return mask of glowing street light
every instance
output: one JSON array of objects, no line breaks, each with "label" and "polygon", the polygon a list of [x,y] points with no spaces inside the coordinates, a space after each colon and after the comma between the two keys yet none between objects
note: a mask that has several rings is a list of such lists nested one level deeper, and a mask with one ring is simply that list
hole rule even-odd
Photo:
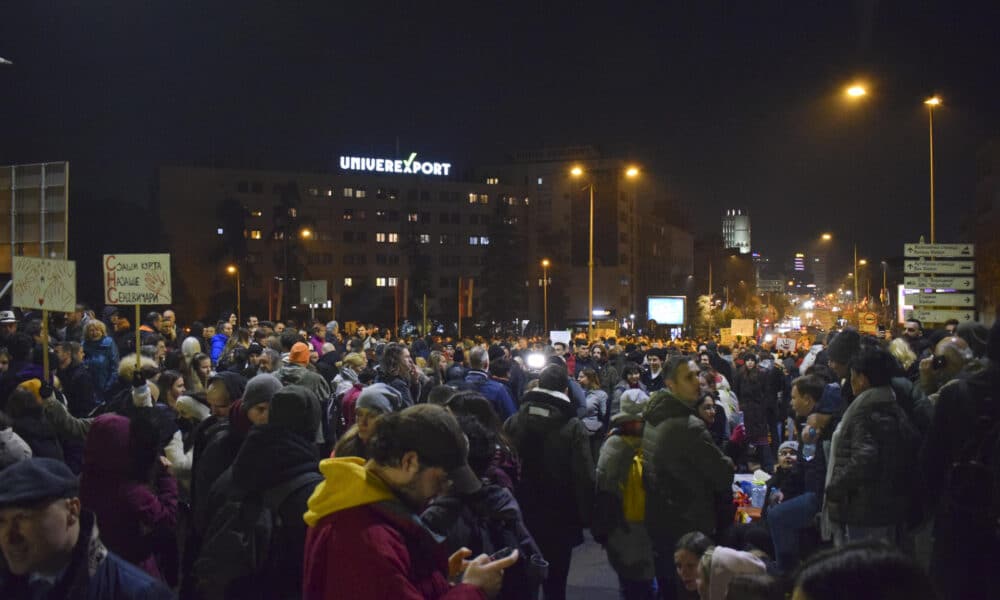
[{"label": "glowing street light", "polygon": [[833,237],[831,233],[823,233],[820,238],[824,241],[830,241],[834,238]]},{"label": "glowing street light", "polygon": [[633,166],[632,167],[628,167],[625,173],[627,177],[632,178],[636,178],[639,174],[639,170],[637,167]]},{"label": "glowing street light", "polygon": [[226,270],[228,274],[235,275],[237,313],[237,323],[241,323],[241,304],[240,275],[239,268],[235,265],[232,264],[227,266]]},{"label": "glowing street light", "polygon": [[311,229],[307,228],[303,228],[300,232],[300,238],[303,239],[311,239],[313,235],[313,233]]},{"label": "glowing street light", "polygon": [[548,314],[547,305],[548,270],[551,263],[549,259],[546,258],[541,261],[541,265],[543,268],[543,335],[547,336],[549,331],[547,318]]},{"label": "glowing street light", "polygon": [[855,84],[847,88],[845,94],[850,98],[855,99],[860,98],[867,95],[867,91],[865,87],[859,84]]},{"label": "glowing street light", "polygon": [[929,120],[929,136],[930,194],[930,242],[935,244],[935,203],[934,166],[933,117],[934,109],[938,107],[942,104],[942,99],[938,96],[934,96],[925,100],[924,103],[928,108]]}]

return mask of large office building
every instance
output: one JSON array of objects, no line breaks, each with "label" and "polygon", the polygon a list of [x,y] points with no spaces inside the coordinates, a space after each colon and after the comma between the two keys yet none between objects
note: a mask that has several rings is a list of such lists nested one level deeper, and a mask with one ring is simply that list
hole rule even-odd
[{"label": "large office building", "polygon": [[0,274],[10,274],[12,270],[12,256],[22,256],[55,259],[67,259],[68,228],[69,162],[46,163],[5,166],[0,167]]},{"label": "large office building", "polygon": [[[239,272],[243,313],[273,318],[303,313],[299,293],[300,281],[326,281],[330,310],[321,305],[316,315],[390,322],[394,316],[420,321],[425,295],[430,318],[454,322],[459,316],[460,295],[463,314],[477,319],[505,317],[536,323],[542,318],[542,258],[549,259],[549,312],[553,324],[586,319],[590,182],[594,190],[594,304],[626,319],[631,313],[642,319],[646,295],[683,293],[692,271],[692,240],[679,211],[672,209],[650,174],[628,177],[624,160],[602,158],[588,148],[518,154],[503,164],[461,170],[447,162],[424,162],[418,158],[341,156],[333,173],[308,173],[169,166],[159,170],[156,198],[174,266],[175,299],[191,317],[214,317],[212,310],[235,305],[235,276],[226,272],[230,264]],[[570,174],[572,164],[585,169],[580,179]]]},{"label": "large office building", "polygon": [[751,251],[751,236],[750,217],[748,211],[741,209],[728,209],[723,217],[722,224],[722,231],[725,247],[728,249],[738,249],[741,254],[749,254]]}]

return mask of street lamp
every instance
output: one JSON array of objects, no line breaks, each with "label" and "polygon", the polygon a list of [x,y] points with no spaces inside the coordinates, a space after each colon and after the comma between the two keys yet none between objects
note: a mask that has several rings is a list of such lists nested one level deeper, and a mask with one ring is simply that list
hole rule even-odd
[{"label": "street lamp", "polygon": [[543,335],[548,335],[548,321],[547,298],[548,276],[548,268],[551,264],[549,259],[544,259],[540,262],[543,269]]},{"label": "street lamp", "polygon": [[833,237],[831,233],[823,233],[821,236],[821,240],[824,241],[830,241],[834,238]]},{"label": "street lamp", "polygon": [[311,239],[313,235],[313,233],[311,229],[307,228],[302,228],[304,229],[301,229],[299,234],[301,239]]},{"label": "street lamp", "polygon": [[849,86],[845,91],[845,94],[852,99],[857,99],[867,95],[867,90],[864,86],[859,84]]},{"label": "street lamp", "polygon": [[[587,188],[589,192],[589,233],[588,256],[588,340],[593,338],[593,286],[594,264],[594,204],[595,186],[592,178],[587,183]],[[582,166],[576,165],[571,168],[570,173],[574,178],[579,178],[585,176],[585,171]],[[626,177],[633,179],[639,176],[639,169],[634,166],[628,166],[625,171]]]},{"label": "street lamp", "polygon": [[934,109],[941,105],[943,100],[938,96],[934,96],[925,100],[924,103],[928,108],[929,122],[929,151],[930,179],[929,183],[930,187],[930,242],[935,244],[935,215],[934,154],[933,131],[933,119]]},{"label": "street lamp", "polygon": [[229,265],[226,270],[231,275],[235,275],[236,293],[237,315],[237,323],[242,323],[241,312],[241,294],[240,273],[238,267],[234,265]]}]

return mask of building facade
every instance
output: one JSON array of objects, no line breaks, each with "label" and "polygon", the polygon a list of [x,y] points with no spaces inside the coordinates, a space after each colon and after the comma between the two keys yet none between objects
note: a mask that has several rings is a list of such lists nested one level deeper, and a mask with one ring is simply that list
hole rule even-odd
[{"label": "building facade", "polygon": [[231,264],[239,269],[243,313],[276,319],[309,312],[299,304],[298,281],[325,280],[332,309],[319,308],[317,318],[342,317],[387,323],[395,318],[421,321],[426,294],[429,318],[454,323],[459,317],[459,296],[472,290],[471,315],[465,294],[462,315],[478,320],[509,319],[536,324],[543,318],[542,259],[549,258],[549,325],[565,325],[567,319],[586,319],[589,216],[589,188],[567,172],[581,158],[594,183],[594,305],[615,310],[618,317],[644,311],[646,295],[682,292],[693,267],[692,238],[685,228],[657,213],[668,209],[649,178],[626,179],[623,160],[602,159],[586,148],[516,156],[508,163],[466,170],[464,180],[450,164],[384,158],[380,163],[345,160],[331,174],[182,167],[159,168],[156,201],[174,266],[174,295],[180,308],[194,318],[217,318],[212,311],[235,306],[235,278],[226,272]]},{"label": "building facade", "polygon": [[55,259],[67,259],[68,227],[69,162],[53,162],[35,164],[4,166],[0,167],[0,273],[11,274],[13,256],[24,256]]},{"label": "building facade", "polygon": [[750,217],[748,211],[741,209],[727,209],[722,221],[722,233],[725,246],[728,249],[738,249],[741,254],[749,254],[751,251],[751,234]]}]

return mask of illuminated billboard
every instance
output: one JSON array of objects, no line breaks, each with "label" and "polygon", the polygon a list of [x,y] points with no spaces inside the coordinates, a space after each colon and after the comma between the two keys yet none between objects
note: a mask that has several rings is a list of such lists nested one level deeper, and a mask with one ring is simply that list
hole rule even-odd
[{"label": "illuminated billboard", "polygon": [[350,156],[340,156],[339,161],[340,167],[344,170],[404,174],[417,174],[443,176],[448,176],[451,168],[451,163],[416,161],[417,153],[413,152],[407,159],[379,158]]},{"label": "illuminated billboard", "polygon": [[684,325],[686,321],[686,297],[682,296],[649,296],[647,300],[647,311],[648,319],[656,321],[659,325]]}]

